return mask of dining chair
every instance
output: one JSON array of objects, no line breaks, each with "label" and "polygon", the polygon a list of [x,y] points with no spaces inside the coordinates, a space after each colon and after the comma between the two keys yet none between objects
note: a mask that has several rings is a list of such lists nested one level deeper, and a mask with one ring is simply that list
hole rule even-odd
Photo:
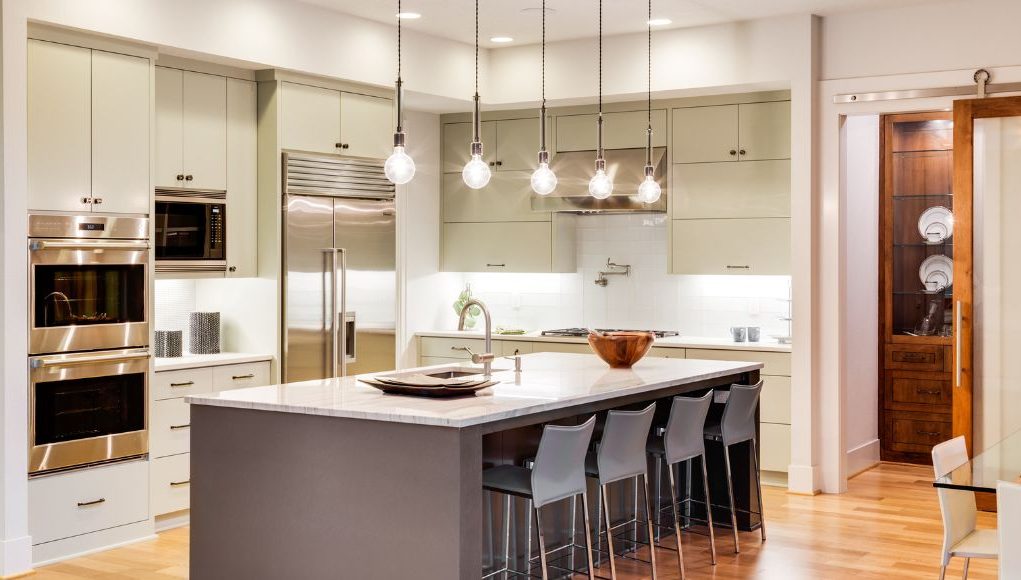
[{"label": "dining chair", "polygon": [[[998,557],[999,543],[996,530],[980,529],[976,527],[977,511],[975,495],[972,491],[942,488],[937,489],[944,530],[940,571],[940,580],[944,580],[950,559],[955,556],[965,558],[963,578],[967,579],[970,559],[975,558],[994,559]],[[935,477],[940,478],[969,461],[965,440],[963,435],[932,447],[932,455]]]},{"label": "dining chair", "polygon": [[1002,546],[1011,546],[1017,548],[1013,550],[1004,550],[999,559],[999,580],[1021,580],[1021,484],[1001,481],[997,485],[997,516],[999,543]]}]

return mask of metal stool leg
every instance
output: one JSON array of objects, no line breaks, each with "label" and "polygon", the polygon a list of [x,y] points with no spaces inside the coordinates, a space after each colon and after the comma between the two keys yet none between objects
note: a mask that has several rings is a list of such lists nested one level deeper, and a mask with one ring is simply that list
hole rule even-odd
[{"label": "metal stool leg", "polygon": [[616,580],[616,576],[614,552],[611,525],[612,527],[608,498],[607,485],[600,485],[603,505],[604,517],[606,531],[608,559],[610,564],[611,576],[611,580]]},{"label": "metal stool leg", "polygon": [[589,580],[595,580],[593,556],[592,534],[587,493],[582,493],[583,522],[585,533],[586,551],[587,555],[588,573]]},{"label": "metal stool leg", "polygon": [[[685,480],[684,497],[690,500],[692,495],[692,460],[690,459],[684,462],[685,474]],[[691,503],[689,500],[685,505],[684,513],[685,517],[685,527],[690,527],[691,523]],[[680,465],[678,465],[678,470],[680,470]]]},{"label": "metal stool leg", "polygon": [[510,546],[511,527],[510,523],[511,519],[512,503],[512,496],[508,494],[504,494],[504,520],[503,524],[504,558],[504,569],[511,570],[510,553],[511,553]]},{"label": "metal stool leg", "polygon": [[595,540],[597,548],[596,553],[596,563],[600,566],[602,566],[602,554],[603,546],[602,539],[603,515],[602,486],[598,485],[596,486],[597,496],[597,508],[596,521]]},{"label": "metal stool leg", "polygon": [[541,519],[540,508],[536,507],[534,511],[536,519],[536,525],[538,533],[538,537],[540,553],[541,570],[542,578],[544,580],[548,580],[547,552],[546,551],[545,539]]},{"label": "metal stool leg", "polygon": [[764,514],[764,510],[762,498],[761,472],[759,466],[757,444],[754,438],[750,440],[756,477],[757,489],[757,493],[759,509],[761,540],[766,541],[766,528]]},{"label": "metal stool leg", "polygon": [[532,526],[533,514],[533,504],[531,499],[527,499],[528,520],[527,527],[527,545],[526,564],[529,572],[532,559],[533,547],[533,530]]},{"label": "metal stool leg", "polygon": [[705,502],[707,513],[708,528],[710,541],[711,559],[712,566],[717,564],[716,555],[715,538],[711,503],[707,473],[706,458],[704,453],[700,458],[702,471],[704,494]]},{"label": "metal stool leg", "polygon": [[576,566],[575,549],[573,546],[576,545],[577,531],[576,527],[577,519],[577,509],[578,497],[576,496],[571,499],[570,514],[571,521],[570,528],[570,542],[571,546],[568,560],[570,569],[574,570]]},{"label": "metal stool leg", "polygon": [[655,507],[656,541],[660,540],[661,513],[662,483],[662,468],[664,461],[662,456],[656,456],[655,461],[655,481],[654,485],[655,495]]},{"label": "metal stool leg", "polygon": [[682,550],[681,533],[681,529],[679,515],[677,507],[677,496],[673,466],[669,466],[668,472],[669,474],[669,483],[671,494],[672,508],[677,546],[678,567],[681,580],[685,579],[685,575]]},{"label": "metal stool leg", "polygon": [[736,515],[736,504],[734,499],[732,478],[732,474],[729,455],[729,447],[725,443],[723,447],[725,463],[726,480],[730,504],[730,508],[731,522],[734,540],[735,549],[735,553],[739,553],[739,546],[738,531]]},{"label": "metal stool leg", "polygon": [[[650,563],[652,571],[652,579],[657,580],[656,556],[654,532],[651,509],[651,497],[647,473],[641,476],[643,481],[646,517],[648,532],[650,555]],[[636,520],[637,518],[637,504],[636,507]]]}]

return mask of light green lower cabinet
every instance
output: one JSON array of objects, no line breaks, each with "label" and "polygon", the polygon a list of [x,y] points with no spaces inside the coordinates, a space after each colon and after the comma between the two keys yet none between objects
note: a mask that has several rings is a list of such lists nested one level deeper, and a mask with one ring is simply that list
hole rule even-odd
[{"label": "light green lower cabinet", "polygon": [[553,215],[551,221],[531,222],[444,223],[442,234],[442,270],[457,272],[498,272],[531,273],[576,272],[574,216],[564,215]]},{"label": "light green lower cabinet", "polygon": [[789,275],[791,271],[790,262],[790,218],[743,218],[739,219],[707,219],[673,220],[671,236],[671,274],[694,275],[719,275],[723,274],[754,275]]},{"label": "light green lower cabinet", "polygon": [[791,456],[790,446],[791,434],[791,425],[782,424],[760,423],[760,470],[770,472],[788,472]]}]

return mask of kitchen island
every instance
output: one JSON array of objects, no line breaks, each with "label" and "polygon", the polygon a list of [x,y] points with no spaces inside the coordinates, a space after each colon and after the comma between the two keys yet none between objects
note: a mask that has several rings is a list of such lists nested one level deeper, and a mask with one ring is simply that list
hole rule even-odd
[{"label": "kitchen island", "polygon": [[[522,373],[513,372],[513,362],[499,359],[492,377],[501,383],[472,397],[433,399],[386,395],[352,377],[242,389],[191,398],[192,452],[191,579],[242,578],[476,579],[481,577],[489,522],[481,484],[484,467],[521,461],[534,455],[544,423],[572,424],[597,412],[667,400],[676,395],[757,382],[761,363],[645,358],[631,369],[611,369],[592,354],[544,353],[522,356]],[[752,460],[747,445],[732,449],[737,507],[757,511]],[[709,450],[710,485],[723,498],[722,456]],[[665,423],[669,404],[658,404],[656,421]],[[748,530],[758,524],[744,516],[738,526]]]}]

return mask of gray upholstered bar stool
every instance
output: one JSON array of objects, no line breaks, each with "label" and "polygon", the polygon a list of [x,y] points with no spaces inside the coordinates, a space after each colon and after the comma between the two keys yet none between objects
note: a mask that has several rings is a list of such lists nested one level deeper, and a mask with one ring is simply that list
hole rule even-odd
[{"label": "gray upholstered bar stool", "polygon": [[[608,412],[601,439],[594,455],[590,453],[586,465],[586,474],[599,480],[600,492],[600,510],[604,516],[608,557],[610,564],[611,578],[616,579],[613,540],[613,528],[609,509],[608,492],[609,484],[625,480],[641,478],[645,494],[646,520],[649,534],[650,562],[653,580],[657,579],[654,536],[648,478],[648,465],[646,446],[655,411],[656,403],[651,404],[641,411],[612,410]],[[637,524],[637,515],[635,519],[620,525]],[[639,509],[636,502],[635,510]]]},{"label": "gray upholstered bar stool", "polygon": [[[546,546],[541,517],[541,507],[565,499],[576,501],[578,496],[582,497],[588,567],[587,572],[590,580],[595,578],[594,573],[591,530],[586,488],[585,459],[596,421],[595,415],[583,424],[575,426],[545,425],[532,469],[511,465],[503,465],[483,470],[483,489],[490,491],[512,496],[531,500],[534,511],[538,533],[542,576],[544,580],[549,578]],[[522,572],[510,569],[508,561],[504,570],[496,571],[528,576],[530,571]]]},{"label": "gray upholstered bar stool", "polygon": [[[697,458],[701,466],[705,506],[712,564],[716,565],[715,541],[705,455],[705,447],[703,434],[706,417],[712,401],[713,392],[710,391],[700,398],[679,396],[673,398],[668,421],[662,436],[650,439],[647,448],[650,454],[654,455],[658,462],[665,462],[669,477],[672,512],[677,543],[678,563],[681,579],[685,578],[681,545],[681,520],[678,509],[677,485],[674,474],[675,467],[679,469],[683,462],[689,462]],[[691,502],[690,498],[683,501]]]},{"label": "gray upholstered bar stool", "polygon": [[764,542],[766,538],[766,530],[763,513],[761,487],[761,476],[758,459],[758,448],[756,438],[756,412],[763,383],[761,380],[754,385],[732,385],[719,423],[711,420],[705,424],[704,435],[705,440],[721,442],[723,446],[731,520],[735,549],[735,553],[739,553],[739,544],[735,503],[733,489],[733,480],[729,454],[730,446],[746,441],[750,442],[756,480],[756,489],[758,500],[761,538]]}]

